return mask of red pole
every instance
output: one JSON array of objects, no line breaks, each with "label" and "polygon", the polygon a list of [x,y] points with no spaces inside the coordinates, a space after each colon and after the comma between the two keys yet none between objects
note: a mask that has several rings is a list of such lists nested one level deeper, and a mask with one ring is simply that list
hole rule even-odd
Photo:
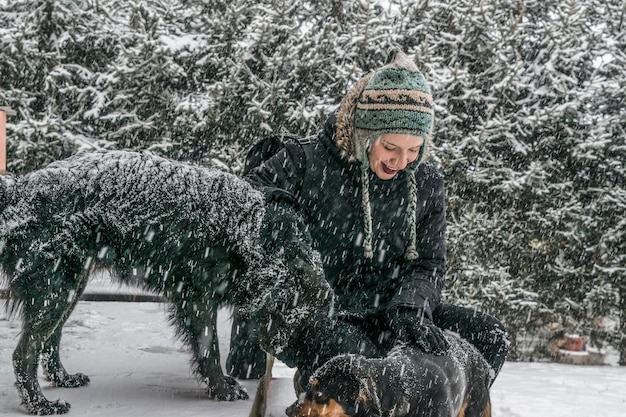
[{"label": "red pole", "polygon": [[15,115],[15,112],[11,108],[7,107],[0,107],[0,175],[6,174],[6,119],[7,115]]}]

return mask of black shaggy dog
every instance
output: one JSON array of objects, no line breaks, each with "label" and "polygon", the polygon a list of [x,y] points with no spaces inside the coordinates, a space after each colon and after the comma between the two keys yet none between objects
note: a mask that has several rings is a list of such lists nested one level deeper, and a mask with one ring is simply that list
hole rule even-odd
[{"label": "black shaggy dog", "polygon": [[[216,330],[216,314],[220,305],[228,304],[249,312],[260,311],[263,305],[282,306],[292,295],[276,294],[286,281],[322,276],[310,260],[310,248],[306,246],[277,251],[270,250],[277,234],[300,234],[303,229],[297,217],[288,211],[273,211],[263,203],[262,195],[236,176],[216,170],[175,162],[143,153],[113,151],[86,154],[55,163],[43,169],[18,178],[3,177],[0,181],[0,268],[8,282],[11,299],[8,310],[21,313],[22,332],[13,356],[16,384],[24,405],[33,414],[60,414],[69,411],[70,405],[63,401],[48,401],[42,393],[37,376],[40,360],[46,377],[56,386],[75,387],[86,385],[90,379],[82,373],[68,374],[60,361],[59,348],[63,327],[87,285],[90,274],[97,269],[110,269],[117,279],[161,294],[171,302],[171,318],[182,338],[191,348],[195,373],[207,384],[209,397],[221,400],[247,399],[247,392],[236,380],[222,373]],[[268,319],[270,312],[258,316],[260,320]],[[302,235],[290,242],[306,241]]]},{"label": "black shaggy dog", "polygon": [[365,358],[359,355],[340,355],[330,360],[316,371],[310,381],[303,399],[288,409],[287,415],[294,417],[491,417],[491,409],[489,393],[490,367],[476,349],[468,342],[446,331],[451,346],[447,355],[441,356],[426,353],[414,347],[400,346],[394,348],[385,358]]}]

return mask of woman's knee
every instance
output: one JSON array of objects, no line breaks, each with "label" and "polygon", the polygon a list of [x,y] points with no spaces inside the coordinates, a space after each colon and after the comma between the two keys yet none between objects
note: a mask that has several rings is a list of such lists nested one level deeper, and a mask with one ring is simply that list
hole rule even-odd
[{"label": "woman's knee", "polygon": [[494,374],[492,381],[496,378],[504,364],[509,351],[510,341],[510,336],[505,326],[496,318],[484,313],[483,329],[478,333],[475,341],[473,342],[493,370]]},{"label": "woman's knee", "polygon": [[442,328],[454,331],[474,345],[493,369],[497,376],[505,361],[510,344],[510,337],[506,328],[502,322],[492,315],[473,309],[446,304],[442,304],[433,311],[433,317],[435,324]]}]

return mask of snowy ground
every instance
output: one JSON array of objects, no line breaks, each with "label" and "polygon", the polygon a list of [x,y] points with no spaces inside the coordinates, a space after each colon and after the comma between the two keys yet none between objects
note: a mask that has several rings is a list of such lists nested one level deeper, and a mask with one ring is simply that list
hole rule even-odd
[{"label": "snowy ground", "polygon": [[[45,395],[50,399],[62,398],[73,404],[69,415],[91,417],[148,415],[152,417],[173,416],[248,417],[252,401],[220,402],[207,400],[203,389],[190,374],[189,357],[166,322],[164,305],[156,303],[80,302],[65,328],[61,351],[66,368],[71,372],[83,372],[91,377],[91,385],[76,389],[64,389],[52,387],[42,380]],[[492,389],[493,417],[620,417],[626,415],[626,367],[609,366],[593,367],[539,363],[516,363],[508,362]],[[19,405],[11,364],[11,357],[19,330],[19,322],[5,318],[4,312],[0,312],[0,416],[22,416],[26,413]],[[294,371],[279,363],[274,368],[275,378],[270,391],[269,417],[284,416],[284,409],[295,399],[291,379]],[[228,311],[223,310],[218,327],[223,360],[225,360],[230,330]],[[253,399],[257,385],[256,381],[242,381]]]}]

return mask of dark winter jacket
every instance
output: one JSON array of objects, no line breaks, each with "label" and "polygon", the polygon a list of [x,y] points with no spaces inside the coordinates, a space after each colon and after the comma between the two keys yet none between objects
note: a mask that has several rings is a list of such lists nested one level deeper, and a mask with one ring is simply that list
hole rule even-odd
[{"label": "dark winter jacket", "polygon": [[340,309],[360,317],[398,306],[417,308],[425,307],[428,314],[439,302],[444,283],[445,263],[445,199],[442,176],[431,163],[422,163],[415,171],[418,187],[417,220],[417,247],[419,258],[408,261],[405,256],[409,235],[407,224],[407,172],[399,172],[393,180],[381,180],[372,172],[369,179],[374,256],[371,260],[363,256],[363,236],[364,226],[359,162],[349,162],[336,143],[336,117],[332,114],[321,133],[312,139],[311,145],[292,143],[249,174],[247,179],[266,193],[267,199],[290,201],[295,203],[307,222],[315,247],[321,254],[326,277],[335,291]]}]

